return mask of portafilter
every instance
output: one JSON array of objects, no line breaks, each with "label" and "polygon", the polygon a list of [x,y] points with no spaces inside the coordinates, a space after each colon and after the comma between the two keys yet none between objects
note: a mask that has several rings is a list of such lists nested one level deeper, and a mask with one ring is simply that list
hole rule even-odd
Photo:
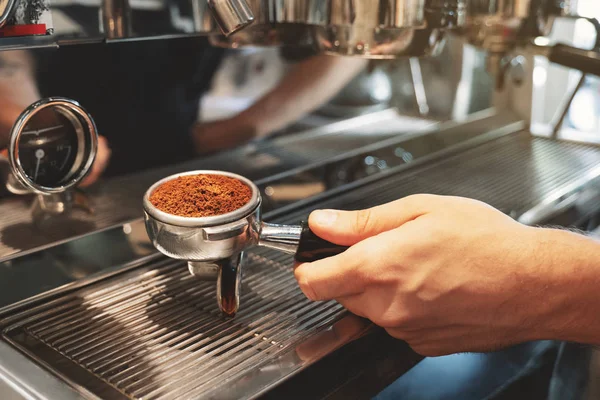
[{"label": "portafilter", "polygon": [[[217,280],[217,301],[220,309],[226,316],[234,316],[239,308],[244,252],[253,247],[260,246],[276,249],[294,256],[296,262],[309,262],[335,255],[344,251],[347,247],[337,245],[320,238],[313,233],[306,223],[295,225],[278,225],[264,222],[261,218],[261,197],[258,187],[249,179],[230,172],[199,170],[169,176],[157,182],[148,189],[144,196],[143,201],[146,228],[148,235],[156,249],[170,258],[187,261],[190,272],[198,278],[208,280]],[[162,184],[180,177],[191,175],[218,175],[236,179],[247,185],[251,190],[251,198],[245,205],[235,211],[220,215],[204,217],[183,217],[161,211],[151,203],[150,198],[153,192]]]}]

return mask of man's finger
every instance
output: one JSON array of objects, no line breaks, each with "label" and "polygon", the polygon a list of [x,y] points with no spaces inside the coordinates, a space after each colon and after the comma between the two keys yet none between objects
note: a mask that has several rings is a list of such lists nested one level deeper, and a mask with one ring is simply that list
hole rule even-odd
[{"label": "man's finger", "polygon": [[336,299],[362,293],[370,282],[374,280],[379,265],[383,264],[386,253],[380,249],[388,242],[378,237],[365,240],[351,247],[341,254],[310,263],[302,264],[295,269],[295,275],[302,290],[309,299],[316,301]]},{"label": "man's finger", "polygon": [[369,319],[369,316],[364,308],[364,304],[360,303],[365,295],[351,295],[345,297],[337,298],[336,301],[340,303],[346,309],[352,313],[360,317]]},{"label": "man's finger", "polygon": [[108,165],[112,152],[109,146],[107,140],[102,136],[98,136],[98,151],[94,163],[90,172],[86,178],[81,182],[79,186],[84,188],[96,182],[100,177]]},{"label": "man's finger", "polygon": [[398,227],[430,211],[432,202],[438,200],[440,196],[426,195],[411,196],[383,205],[364,210],[354,211],[324,210],[314,211],[309,218],[309,226],[316,235],[324,239],[343,246],[351,246],[365,239]]},{"label": "man's finger", "polygon": [[311,300],[316,301],[330,300],[336,298],[361,293],[363,284],[358,276],[358,269],[362,262],[356,257],[352,257],[354,252],[352,247],[341,254],[321,260],[309,263],[300,264],[295,270],[295,276],[303,293]]}]

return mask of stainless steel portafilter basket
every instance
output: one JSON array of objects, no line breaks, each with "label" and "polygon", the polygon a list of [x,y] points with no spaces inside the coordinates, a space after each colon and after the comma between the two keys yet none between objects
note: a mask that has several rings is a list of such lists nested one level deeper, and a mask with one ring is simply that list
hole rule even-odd
[{"label": "stainless steel portafilter basket", "polygon": [[[173,175],[158,181],[148,189],[143,198],[145,221],[147,232],[154,246],[162,253],[171,258],[188,261],[188,266],[191,273],[201,279],[210,280],[217,279],[217,299],[219,307],[225,315],[234,316],[239,307],[244,251],[255,246],[263,246],[279,250],[294,255],[296,262],[308,262],[338,254],[346,249],[322,239],[313,234],[306,224],[292,225],[278,225],[266,223],[261,220],[261,198],[259,190],[253,182],[244,177],[229,172],[200,170]],[[163,183],[183,176],[200,174],[220,175],[237,179],[247,185],[252,191],[251,199],[246,205],[230,213],[207,217],[182,217],[166,213],[156,208],[150,201],[151,194]]]}]

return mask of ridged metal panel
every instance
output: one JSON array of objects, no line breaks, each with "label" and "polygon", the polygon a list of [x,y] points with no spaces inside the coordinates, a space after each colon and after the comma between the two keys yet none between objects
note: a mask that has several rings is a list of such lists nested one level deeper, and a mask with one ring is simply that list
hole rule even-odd
[{"label": "ridged metal panel", "polygon": [[[338,207],[346,209],[359,209],[371,204],[380,204],[413,194],[424,193],[468,197],[483,201],[507,213],[521,214],[538,204],[553,192],[586,175],[594,169],[600,167],[600,148],[596,146],[556,141],[533,137],[527,132],[518,132],[492,141],[422,167],[390,176],[352,192],[319,203],[318,207]],[[285,221],[294,221],[306,211],[298,211],[285,217]]]},{"label": "ridged metal panel", "polygon": [[125,278],[93,286],[30,310],[15,318],[15,323],[4,332],[4,337],[26,345],[27,338],[15,339],[21,333],[43,343],[98,377],[128,397],[139,399],[170,399],[208,397],[215,393],[224,392],[232,380],[293,347],[312,334],[329,326],[344,314],[342,307],[335,302],[315,303],[308,301],[300,291],[291,271],[291,258],[272,252],[268,259],[249,253],[246,277],[243,282],[242,308],[235,319],[222,319],[216,306],[214,282],[201,282],[191,276],[184,263],[167,260],[160,260]]}]

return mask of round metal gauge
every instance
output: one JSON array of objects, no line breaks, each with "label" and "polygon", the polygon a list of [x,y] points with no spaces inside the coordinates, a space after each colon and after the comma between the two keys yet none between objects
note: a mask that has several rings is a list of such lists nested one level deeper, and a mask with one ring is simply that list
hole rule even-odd
[{"label": "round metal gauge", "polygon": [[97,129],[91,116],[75,101],[63,98],[47,98],[34,103],[23,112],[12,129],[9,150],[9,157],[13,173],[22,185],[34,192],[44,194],[60,193],[78,184],[89,172],[96,156],[98,142]]}]

